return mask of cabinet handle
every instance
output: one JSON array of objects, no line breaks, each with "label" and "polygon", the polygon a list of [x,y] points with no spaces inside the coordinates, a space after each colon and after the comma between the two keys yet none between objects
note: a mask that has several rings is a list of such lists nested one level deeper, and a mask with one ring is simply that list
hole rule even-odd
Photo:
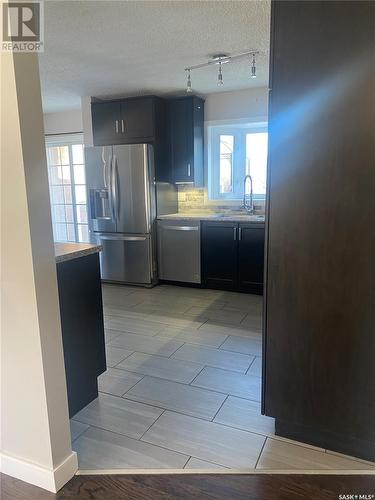
[{"label": "cabinet handle", "polygon": [[233,237],[236,242],[237,236],[237,228],[235,227],[233,227]]},{"label": "cabinet handle", "polygon": [[166,230],[183,231],[199,231],[199,227],[197,226],[172,226],[166,225],[161,227]]},{"label": "cabinet handle", "polygon": [[191,165],[189,162],[187,165],[187,174],[189,178],[191,175]]},{"label": "cabinet handle", "polygon": [[239,238],[238,236],[239,241],[242,240],[242,229],[243,228],[239,227]]},{"label": "cabinet handle", "polygon": [[124,135],[125,131],[124,120],[122,118],[121,122],[121,126],[122,132]]},{"label": "cabinet handle", "polygon": [[118,120],[115,120],[115,129],[117,135],[119,131],[119,125]]}]

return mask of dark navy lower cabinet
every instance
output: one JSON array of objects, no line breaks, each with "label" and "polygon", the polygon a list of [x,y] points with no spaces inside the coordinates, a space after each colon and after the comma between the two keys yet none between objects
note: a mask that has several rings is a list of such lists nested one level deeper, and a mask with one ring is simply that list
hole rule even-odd
[{"label": "dark navy lower cabinet", "polygon": [[264,225],[258,226],[254,224],[243,224],[239,224],[238,247],[238,286],[240,291],[258,294],[263,294],[264,265],[264,253],[265,231]]},{"label": "dark navy lower cabinet", "polygon": [[103,314],[99,259],[99,254],[97,253],[57,263],[57,274],[61,321],[67,388],[69,411],[70,418],[98,396],[97,377],[106,370],[106,365]]},{"label": "dark navy lower cabinet", "polygon": [[230,290],[235,290],[237,286],[237,240],[238,224],[229,222],[202,222],[202,279],[203,285],[209,288],[214,288]]},{"label": "dark navy lower cabinet", "polygon": [[202,283],[205,287],[227,290],[240,291],[257,294],[263,294],[264,248],[264,224],[253,224],[219,221],[221,222],[202,222]]}]

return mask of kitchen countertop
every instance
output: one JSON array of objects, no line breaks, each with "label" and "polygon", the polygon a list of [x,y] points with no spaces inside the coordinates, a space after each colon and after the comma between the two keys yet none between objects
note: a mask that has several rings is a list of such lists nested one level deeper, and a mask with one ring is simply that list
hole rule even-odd
[{"label": "kitchen countertop", "polygon": [[55,253],[56,263],[65,261],[70,260],[88,255],[102,251],[101,250],[101,246],[85,243],[55,243]]},{"label": "kitchen countertop", "polygon": [[212,221],[235,222],[240,222],[263,223],[264,225],[265,219],[265,215],[234,214],[212,213],[190,213],[186,214],[182,213],[177,213],[173,214],[163,215],[157,217],[158,220],[169,220]]}]

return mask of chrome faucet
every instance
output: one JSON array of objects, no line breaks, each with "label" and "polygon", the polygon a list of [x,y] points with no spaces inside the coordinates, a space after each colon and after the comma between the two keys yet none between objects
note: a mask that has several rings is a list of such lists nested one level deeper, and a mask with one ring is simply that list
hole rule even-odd
[{"label": "chrome faucet", "polygon": [[[244,190],[243,203],[243,207],[246,211],[247,213],[252,214],[254,213],[253,192],[253,181],[251,175],[245,175],[244,180]],[[250,181],[250,198],[247,198],[246,187],[247,182],[248,178]]]}]

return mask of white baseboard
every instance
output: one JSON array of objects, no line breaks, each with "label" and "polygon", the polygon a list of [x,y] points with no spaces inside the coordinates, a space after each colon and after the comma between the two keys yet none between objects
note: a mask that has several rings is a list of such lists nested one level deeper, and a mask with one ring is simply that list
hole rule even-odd
[{"label": "white baseboard", "polygon": [[76,452],[71,452],[71,454],[60,464],[54,469],[48,469],[40,466],[2,453],[0,456],[0,471],[3,473],[55,493],[74,476],[78,468],[77,456]]}]

